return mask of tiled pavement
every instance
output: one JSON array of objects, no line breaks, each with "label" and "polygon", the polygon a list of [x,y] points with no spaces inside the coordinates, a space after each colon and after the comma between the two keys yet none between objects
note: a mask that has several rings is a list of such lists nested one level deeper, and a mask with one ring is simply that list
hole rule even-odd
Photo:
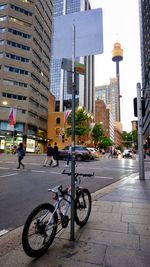
[{"label": "tiled pavement", "polygon": [[20,244],[22,228],[14,230],[10,233],[5,235],[0,238],[0,266],[3,267],[51,267],[49,266],[56,267],[91,267],[95,266],[104,267],[150,267],[150,183],[150,172],[147,172],[145,181],[140,181],[138,177],[132,175],[128,178],[111,185],[93,194],[93,203],[91,215],[87,224],[84,228],[80,229],[77,226],[75,230],[76,241],[69,241],[70,237],[70,228],[65,229],[55,240],[55,241],[44,256],[38,259],[32,259],[26,256]]}]

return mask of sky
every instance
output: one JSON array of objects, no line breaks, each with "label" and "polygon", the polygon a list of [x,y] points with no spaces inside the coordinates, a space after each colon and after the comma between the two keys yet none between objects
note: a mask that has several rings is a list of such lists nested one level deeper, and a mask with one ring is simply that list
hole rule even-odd
[{"label": "sky", "polygon": [[120,94],[122,95],[121,102],[121,121],[123,125],[123,130],[128,132],[132,131],[131,121],[136,119],[133,112],[133,98],[136,97],[136,84],[141,81],[141,73],[140,50],[140,41],[139,18],[139,13],[138,0],[90,0],[92,9],[95,8],[103,8],[103,36],[104,50],[103,54],[95,56],[95,86],[105,84],[109,84],[110,78],[114,78],[116,75],[116,64],[112,60],[112,52],[114,43],[119,42],[124,52],[123,55],[123,61],[120,62]]}]

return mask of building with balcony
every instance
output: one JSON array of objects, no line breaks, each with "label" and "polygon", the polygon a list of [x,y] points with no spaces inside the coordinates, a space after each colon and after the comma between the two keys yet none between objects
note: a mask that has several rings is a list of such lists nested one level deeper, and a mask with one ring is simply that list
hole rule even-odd
[{"label": "building with balcony", "polygon": [[[12,141],[12,133],[8,131],[8,119],[10,108],[16,107],[16,119],[14,128],[19,135],[20,140],[24,140],[27,150],[33,152],[38,142],[42,149],[47,137],[48,105],[50,96],[49,83],[50,85],[50,68],[51,48],[52,22],[53,0],[38,1],[34,0],[2,0],[0,4],[0,134],[7,143],[8,146]],[[15,140],[17,143],[17,136]]]}]

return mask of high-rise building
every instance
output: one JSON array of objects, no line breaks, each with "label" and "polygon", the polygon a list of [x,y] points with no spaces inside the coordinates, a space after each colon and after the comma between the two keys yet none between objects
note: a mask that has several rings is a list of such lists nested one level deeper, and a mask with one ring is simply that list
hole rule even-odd
[{"label": "high-rise building", "polygon": [[115,122],[116,121],[117,121],[118,108],[117,101],[118,98],[117,93],[117,78],[112,78],[111,80],[110,78],[110,83],[105,85],[97,86],[95,88],[95,99],[98,100],[103,100],[108,108],[109,108],[113,116]]},{"label": "high-rise building", "polygon": [[35,147],[36,141],[43,142],[47,132],[48,105],[48,101],[50,94],[49,86],[50,80],[50,68],[51,46],[52,21],[53,1],[51,0],[14,0],[3,0],[0,4],[0,85],[0,94],[1,98],[0,103],[0,132],[4,139],[7,133],[7,139],[10,140],[7,125],[8,127],[8,117],[10,108],[16,107],[16,120],[15,129],[20,136],[20,140],[26,140],[27,150],[29,146],[29,151],[33,151]]},{"label": "high-rise building", "polygon": [[[85,64],[86,71],[85,75],[80,75],[77,84],[78,89],[79,87],[79,92],[76,96],[76,106],[83,106],[88,112],[93,113],[94,111],[94,56],[87,56],[80,58],[76,58],[76,61]],[[61,69],[61,60],[55,60],[52,56],[51,69],[51,92],[55,95],[56,99],[56,111],[63,111],[66,109],[71,109],[72,103],[72,95],[67,90],[67,85],[66,72]],[[55,17],[58,16],[65,15],[71,13],[88,10],[90,9],[90,5],[88,0],[74,0],[70,1],[64,0],[54,0],[54,32],[55,30]]]},{"label": "high-rise building", "polygon": [[141,60],[142,80],[142,84],[143,94],[145,101],[145,115],[143,119],[143,130],[144,138],[146,141],[148,147],[150,147],[150,1],[148,0],[139,0],[140,6],[140,19],[141,47]]}]

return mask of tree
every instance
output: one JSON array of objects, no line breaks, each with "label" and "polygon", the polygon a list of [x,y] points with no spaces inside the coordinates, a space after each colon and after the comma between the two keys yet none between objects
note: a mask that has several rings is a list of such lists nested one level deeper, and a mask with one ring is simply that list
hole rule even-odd
[{"label": "tree", "polygon": [[111,139],[106,137],[103,137],[101,140],[101,142],[99,147],[103,149],[107,149],[109,147],[113,145],[113,143]]},{"label": "tree", "polygon": [[101,141],[104,136],[104,131],[101,125],[102,124],[96,123],[93,128],[91,134],[92,138],[94,142],[94,146],[97,146],[100,141],[101,143]]},{"label": "tree", "polygon": [[[79,140],[81,138],[79,137],[84,137],[86,135],[90,132],[89,122],[89,118],[88,113],[83,109],[85,108],[80,108],[75,111],[75,136],[77,136]],[[66,132],[67,136],[71,136],[72,132],[72,111],[69,115],[68,120],[67,118],[67,123],[69,126],[66,130]]]},{"label": "tree", "polygon": [[129,132],[129,133],[125,131],[123,131],[122,136],[122,142],[124,146],[128,148],[133,147],[131,146],[137,147],[138,141],[138,139],[137,130],[136,130]]}]

